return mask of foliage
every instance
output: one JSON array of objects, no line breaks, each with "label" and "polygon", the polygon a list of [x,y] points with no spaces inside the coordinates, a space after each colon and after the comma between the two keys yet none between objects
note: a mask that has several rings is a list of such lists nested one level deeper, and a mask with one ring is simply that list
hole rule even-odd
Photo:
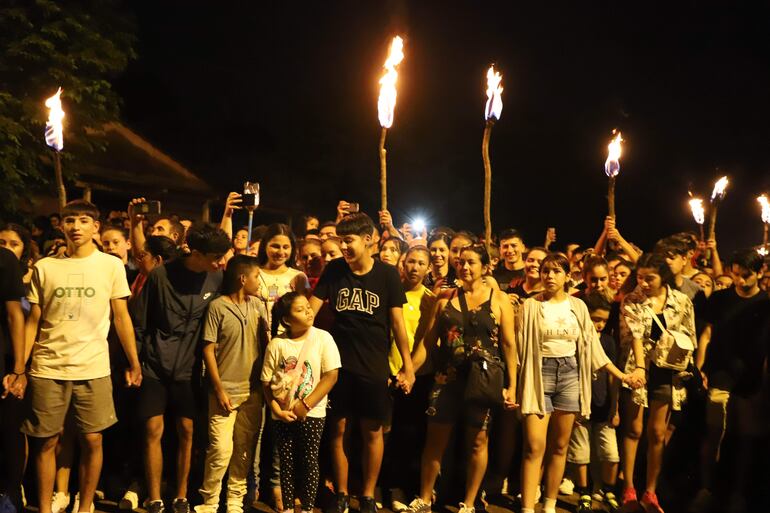
[{"label": "foliage", "polygon": [[24,206],[32,191],[44,188],[53,192],[53,175],[50,149],[45,145],[44,133],[47,116],[44,100],[62,87],[62,102],[66,115],[64,121],[64,150],[63,155],[65,176],[72,177],[95,151],[104,151],[104,141],[86,133],[118,119],[120,100],[109,81],[125,69],[129,61],[135,57],[133,46],[135,41],[133,23],[118,0],[51,1],[47,0],[5,0],[0,7],[0,172],[0,217],[14,216]]}]

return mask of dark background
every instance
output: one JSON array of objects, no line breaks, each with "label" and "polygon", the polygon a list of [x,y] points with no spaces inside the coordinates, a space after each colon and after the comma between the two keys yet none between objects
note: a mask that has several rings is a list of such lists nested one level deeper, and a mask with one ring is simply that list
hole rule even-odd
[{"label": "dark background", "polygon": [[718,233],[723,251],[762,241],[757,193],[770,190],[767,153],[770,82],[770,9],[767,2],[735,3],[679,2],[652,3],[612,2],[551,2],[541,7],[511,1],[421,2],[392,1],[368,2],[346,0],[323,2],[268,2],[132,1],[138,27],[138,58],[119,81],[126,123],[222,191],[238,190],[244,178],[261,181],[264,205],[317,214],[323,220],[333,218],[337,199],[359,201],[365,211],[375,215],[379,202],[377,83],[392,35],[404,35],[406,58],[400,67],[395,121],[388,137],[389,202],[397,224],[416,214],[425,214],[430,224],[482,230],[483,167],[480,152],[487,66],[494,62],[503,74],[503,114],[492,135],[493,229],[511,226],[522,228],[530,244],[540,244],[547,226],[556,226],[560,241],[594,242],[606,213],[604,162],[612,128],[621,128],[625,142],[617,190],[618,226],[627,238],[645,247],[669,232],[695,228],[686,202],[688,189],[706,199],[716,178],[727,173],[732,181],[719,213]]}]

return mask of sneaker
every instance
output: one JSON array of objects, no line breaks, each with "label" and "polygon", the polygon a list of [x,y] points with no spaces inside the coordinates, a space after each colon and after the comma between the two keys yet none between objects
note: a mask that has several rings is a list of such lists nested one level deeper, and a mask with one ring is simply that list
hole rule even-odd
[{"label": "sneaker", "polygon": [[608,491],[606,492],[602,491],[603,497],[602,503],[606,505],[608,510],[613,513],[618,511],[620,508],[617,498],[613,492]]},{"label": "sneaker", "polygon": [[334,513],[349,513],[349,507],[350,499],[348,495],[342,494],[337,494],[336,499],[336,506],[334,510],[333,509]]},{"label": "sneaker", "polygon": [[[81,513],[80,510],[80,506],[79,491],[75,496],[73,503],[72,509],[72,513]],[[95,495],[92,501],[92,503],[90,507],[90,513],[94,513],[95,511],[95,502],[93,502],[97,499],[96,495]],[[63,511],[60,513],[64,513]]]},{"label": "sneaker", "polygon": [[712,510],[713,506],[713,495],[708,489],[702,488],[697,493],[695,497],[688,507],[688,513],[706,513]]},{"label": "sneaker", "polygon": [[62,492],[55,492],[52,498],[51,507],[52,513],[63,513],[70,504],[70,495]]},{"label": "sneaker", "polygon": [[592,510],[592,500],[591,495],[585,494],[580,496],[577,506],[576,513],[590,513]]},{"label": "sneaker", "polygon": [[361,496],[359,499],[359,509],[360,513],[378,513],[378,508],[375,499],[372,497]]},{"label": "sneaker", "polygon": [[563,495],[569,496],[573,494],[575,486],[573,481],[571,479],[564,477],[561,482],[558,489],[559,493]]},{"label": "sneaker", "polygon": [[591,496],[592,500],[599,502],[603,502],[604,498],[604,492],[602,489],[598,489],[593,492]]},{"label": "sneaker", "polygon": [[418,497],[411,501],[408,507],[408,511],[411,513],[431,513],[431,503],[427,503]]},{"label": "sneaker", "polygon": [[664,513],[664,511],[658,503],[658,499],[655,493],[646,490],[641,499],[641,504],[644,509],[645,513]]},{"label": "sneaker", "polygon": [[403,513],[407,511],[409,507],[406,503],[405,495],[403,490],[396,488],[390,490],[391,507],[391,511],[395,513]]},{"label": "sneaker", "polygon": [[636,490],[633,488],[626,488],[623,492],[623,505],[636,503],[638,502]]},{"label": "sneaker", "polygon": [[177,498],[173,500],[172,509],[173,513],[190,513],[190,506],[188,500],[185,498]]},{"label": "sneaker", "polygon": [[139,497],[136,491],[131,490],[127,490],[121,499],[118,504],[118,509],[125,511],[134,511],[138,509],[139,503]]},{"label": "sneaker", "polygon": [[162,500],[154,500],[154,501],[147,502],[145,506],[147,513],[164,513],[164,505]]},{"label": "sneaker", "polygon": [[475,508],[466,506],[462,501],[459,505],[458,513],[475,513]]}]

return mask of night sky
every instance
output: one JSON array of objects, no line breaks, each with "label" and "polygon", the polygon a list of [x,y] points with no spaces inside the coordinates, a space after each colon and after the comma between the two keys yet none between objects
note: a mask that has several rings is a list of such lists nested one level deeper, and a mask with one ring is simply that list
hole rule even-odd
[{"label": "night sky", "polygon": [[125,123],[223,192],[238,189],[245,178],[261,181],[264,205],[331,218],[338,198],[361,202],[363,210],[375,215],[379,202],[378,125],[376,107],[379,77],[391,37],[397,33],[405,38],[405,61],[400,65],[395,123],[388,136],[389,202],[397,224],[416,214],[424,214],[432,226],[439,224],[482,231],[483,171],[481,153],[486,68],[493,62],[503,75],[503,113],[492,134],[493,200],[492,218],[495,231],[508,226],[522,229],[529,244],[541,244],[546,226],[556,226],[560,245],[570,240],[592,244],[600,232],[606,209],[606,181],[603,165],[612,128],[620,128],[626,141],[617,185],[618,225],[625,237],[645,247],[673,231],[695,228],[686,203],[688,189],[706,198],[716,178],[727,173],[732,183],[719,212],[718,234],[723,252],[762,240],[757,194],[770,189],[770,101],[770,9],[764,1],[749,7],[712,7],[706,2],[664,2],[635,7],[626,2],[550,2],[542,8],[512,1],[389,1],[271,2],[131,1],[138,29],[137,58],[118,82]]}]

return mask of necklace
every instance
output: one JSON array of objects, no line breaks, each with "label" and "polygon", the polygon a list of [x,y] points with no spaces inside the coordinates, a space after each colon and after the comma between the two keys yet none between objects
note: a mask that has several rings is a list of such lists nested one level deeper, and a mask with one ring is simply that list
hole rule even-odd
[{"label": "necklace", "polygon": [[233,296],[228,296],[233,305],[235,306],[239,313],[243,324],[246,325],[248,321],[248,318],[249,304],[247,300],[246,304],[246,312],[243,311],[238,303],[231,297]]}]

